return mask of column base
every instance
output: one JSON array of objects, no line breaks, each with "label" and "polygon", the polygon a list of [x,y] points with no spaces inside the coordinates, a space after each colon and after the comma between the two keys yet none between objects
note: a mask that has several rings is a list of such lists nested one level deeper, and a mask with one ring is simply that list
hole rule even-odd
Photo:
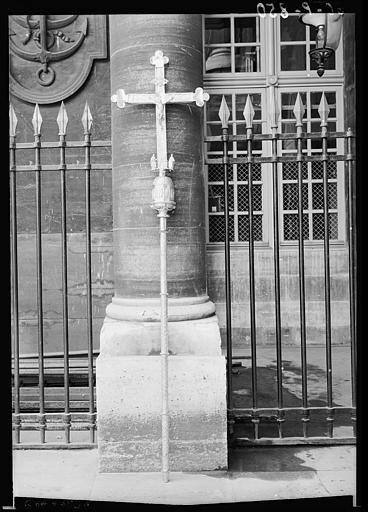
[{"label": "column base", "polygon": [[[161,356],[113,356],[101,354],[97,359],[96,367],[97,379],[98,443],[100,472],[122,472],[161,471]],[[223,470],[227,468],[226,368],[224,356],[169,356],[168,366],[169,370],[169,467],[171,471],[188,471]]]}]

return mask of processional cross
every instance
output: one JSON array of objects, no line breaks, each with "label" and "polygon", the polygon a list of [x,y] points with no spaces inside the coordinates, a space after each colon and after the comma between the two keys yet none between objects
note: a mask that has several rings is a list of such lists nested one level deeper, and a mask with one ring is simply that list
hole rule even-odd
[{"label": "processional cross", "polygon": [[167,160],[166,117],[166,103],[190,103],[195,102],[197,106],[202,107],[209,98],[209,94],[199,87],[194,92],[172,93],[165,92],[165,84],[169,81],[165,78],[164,67],[169,61],[168,57],[163,55],[163,51],[157,50],[150,60],[151,64],[155,66],[155,77],[152,81],[155,85],[155,93],[149,94],[126,94],[123,89],[118,89],[116,94],[111,97],[112,102],[116,103],[119,108],[123,108],[126,103],[133,104],[154,104],[156,109],[157,158],[153,154],[150,161],[152,170],[159,170],[159,175],[155,178],[152,193],[152,208],[158,211],[158,216],[160,220],[160,261],[161,273],[160,286],[161,308],[161,359],[162,415],[162,473],[164,482],[168,482],[169,477],[168,458],[169,445],[168,402],[168,306],[167,279],[167,222],[168,212],[174,210],[176,206],[174,199],[174,187],[171,179],[165,172],[172,171],[174,166],[174,160],[173,155]]}]

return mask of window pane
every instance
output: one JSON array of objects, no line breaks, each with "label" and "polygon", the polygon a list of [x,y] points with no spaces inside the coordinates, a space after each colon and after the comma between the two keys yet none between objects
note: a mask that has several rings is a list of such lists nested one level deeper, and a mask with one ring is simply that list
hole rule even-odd
[{"label": "window pane", "polygon": [[299,22],[297,16],[290,16],[285,19],[280,17],[281,39],[283,41],[306,41],[306,26]]},{"label": "window pane", "polygon": [[221,47],[219,48],[206,48],[206,64],[205,69],[206,73],[220,73],[218,72],[227,73],[231,73],[231,48]]},{"label": "window pane", "polygon": [[[298,240],[299,236],[299,223],[298,214],[285,214],[283,217],[284,236],[284,240]],[[303,239],[308,241],[309,237],[309,233],[308,214],[303,214]]]},{"label": "window pane", "polygon": [[248,46],[244,47],[235,47],[235,72],[256,72],[260,71],[259,66],[259,47],[253,46]]},{"label": "window pane", "polygon": [[[236,94],[236,120],[245,121],[243,113],[246,103],[249,94]],[[254,121],[260,121],[262,116],[261,111],[261,94],[250,94],[251,100],[253,106],[254,112]]]},{"label": "window pane", "polygon": [[[209,218],[209,242],[223,242],[225,239],[225,220],[224,215],[210,215]],[[234,241],[234,220],[233,216],[229,216],[229,235],[230,241]]]},{"label": "window pane", "polygon": [[[295,104],[297,97],[297,92],[290,93],[282,93],[281,96],[282,111],[281,112],[282,119],[289,119],[294,120],[296,119],[293,111],[295,106]],[[304,117],[305,119],[306,113],[307,102],[306,97],[306,92],[302,92],[300,94],[305,110]]]},{"label": "window pane", "polygon": [[230,43],[230,18],[206,18],[205,21],[205,43],[207,44],[226,43]]},{"label": "window pane", "polygon": [[[212,212],[216,211],[219,212],[223,212],[225,207],[224,200],[224,185],[209,185],[208,190],[208,194],[209,202],[208,200],[209,211]],[[229,185],[229,210],[234,211],[234,189],[233,185]]]},{"label": "window pane", "polygon": [[[252,150],[257,151],[261,151],[262,149],[262,140],[253,140],[252,143]],[[242,135],[246,135],[246,126],[245,122],[237,125],[237,134]],[[237,144],[237,150],[240,151],[246,151],[247,149],[247,141],[245,140],[243,141],[238,141]],[[262,124],[260,123],[256,123],[254,124],[253,125],[253,134],[261,134],[262,132]]]},{"label": "window pane", "polygon": [[[299,192],[298,183],[283,183],[283,210],[298,210],[299,198]],[[308,184],[303,182],[303,209],[308,209]]]},{"label": "window pane", "polygon": [[[207,121],[215,121],[220,123],[219,112],[223,94],[211,94],[209,100],[206,104]],[[232,100],[231,95],[225,95],[225,99],[231,114],[232,108]],[[232,117],[230,113],[230,122]]]},{"label": "window pane", "polygon": [[245,43],[250,42],[258,42],[257,34],[256,25],[259,21],[257,17],[248,18],[235,18],[235,42],[241,42]]},{"label": "window pane", "polygon": [[[282,178],[284,180],[298,180],[298,162],[294,162],[290,161],[292,162],[283,162],[282,167],[283,171]],[[308,177],[308,163],[306,162],[302,162],[302,179],[307,181]]]},{"label": "window pane", "polygon": [[[223,181],[224,179],[224,166],[221,164],[211,164],[209,165],[208,166],[208,181],[210,182],[219,181]],[[228,177],[229,181],[233,181],[233,170],[232,166],[228,166]]]},{"label": "window pane", "polygon": [[[249,224],[248,215],[238,215],[238,236],[239,241],[249,241]],[[253,215],[253,241],[262,241],[263,239],[262,219],[262,215]]]},{"label": "window pane", "polygon": [[[322,95],[322,92],[311,92],[311,118],[320,118],[318,110]],[[336,92],[325,92],[325,97],[330,110],[328,118],[336,117]]]},{"label": "window pane", "polygon": [[[313,240],[324,240],[324,217],[323,213],[314,213],[312,219],[313,217]],[[337,213],[328,213],[329,227],[329,239],[338,239],[338,220]]]},{"label": "window pane", "polygon": [[[237,164],[237,178],[238,182],[241,181],[247,181],[248,179],[248,164]],[[262,173],[261,164],[259,163],[253,163],[252,168],[252,181],[262,181]]]},{"label": "window pane", "polygon": [[306,45],[289,45],[287,46],[281,46],[281,71],[291,71],[306,70]]}]

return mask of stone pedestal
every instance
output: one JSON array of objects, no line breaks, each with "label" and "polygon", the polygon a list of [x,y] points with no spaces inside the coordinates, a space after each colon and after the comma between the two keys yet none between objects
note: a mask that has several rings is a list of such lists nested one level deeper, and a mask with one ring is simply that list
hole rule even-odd
[{"label": "stone pedestal", "polygon": [[[153,105],[127,105],[123,111],[112,105],[112,120],[114,251],[115,296],[107,308],[105,320],[101,331],[100,354],[97,360],[97,410],[100,471],[111,472],[142,471],[161,471],[161,399],[160,326],[160,269],[159,220],[150,206],[153,181],[156,175],[150,168],[150,158],[156,151],[155,109]],[[202,111],[195,105],[172,104],[166,107],[168,152],[175,156],[175,169],[172,176],[175,188],[176,211],[168,220],[168,233],[169,393],[170,471],[225,469],[227,465],[226,391],[226,362],[221,353],[221,341],[215,309],[206,292],[204,189],[202,165]],[[120,87],[127,93],[153,93],[154,68],[150,63],[150,57],[159,49],[170,59],[165,71],[167,92],[191,92],[202,85],[202,29],[200,15],[114,15],[110,16],[111,77],[112,94]]]}]

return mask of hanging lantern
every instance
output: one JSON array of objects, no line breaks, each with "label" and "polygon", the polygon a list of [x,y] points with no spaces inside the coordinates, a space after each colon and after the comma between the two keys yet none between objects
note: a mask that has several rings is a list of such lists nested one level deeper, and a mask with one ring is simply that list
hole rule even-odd
[{"label": "hanging lantern", "polygon": [[312,49],[309,53],[311,60],[315,61],[317,65],[317,74],[321,77],[324,73],[326,60],[333,55],[339,44],[342,27],[342,13],[306,13],[299,16],[299,21],[306,25],[317,27],[316,48]]}]

